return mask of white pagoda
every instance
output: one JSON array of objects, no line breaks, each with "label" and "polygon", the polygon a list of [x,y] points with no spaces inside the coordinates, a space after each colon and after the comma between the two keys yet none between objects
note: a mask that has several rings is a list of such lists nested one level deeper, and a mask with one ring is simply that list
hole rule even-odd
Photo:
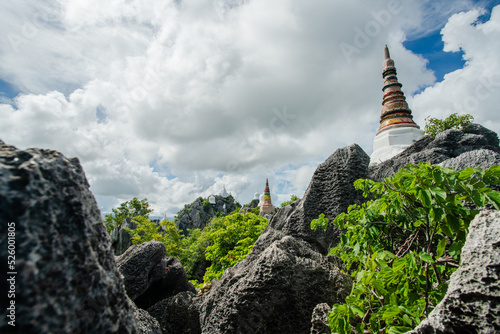
[{"label": "white pagoda", "polygon": [[383,63],[383,76],[384,80],[382,109],[380,119],[380,126],[376,134],[374,141],[370,164],[377,164],[391,158],[400,153],[419,139],[424,136],[424,132],[420,128],[413,120],[412,114],[406,101],[404,94],[401,90],[402,84],[398,82],[394,62],[390,57],[389,51],[387,46],[385,46],[385,59]]}]

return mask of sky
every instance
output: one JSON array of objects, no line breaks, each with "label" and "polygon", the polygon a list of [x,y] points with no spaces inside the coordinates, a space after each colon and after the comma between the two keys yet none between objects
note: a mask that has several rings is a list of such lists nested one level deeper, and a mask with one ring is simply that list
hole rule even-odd
[{"label": "sky", "polygon": [[339,148],[356,143],[370,155],[381,112],[383,48],[388,45],[415,121],[423,128],[426,116],[442,118],[454,112],[472,114],[477,122],[499,133],[500,126],[500,1],[341,0],[148,0],[88,0],[2,1],[0,5],[0,139],[19,148],[36,147],[59,150],[68,157],[78,157],[103,214],[133,197],[147,198],[157,215],[173,216],[186,204],[201,196],[220,193],[224,186],[242,205],[250,202],[256,192],[262,193],[268,177],[274,205],[287,200],[292,193],[302,197],[317,166]]}]

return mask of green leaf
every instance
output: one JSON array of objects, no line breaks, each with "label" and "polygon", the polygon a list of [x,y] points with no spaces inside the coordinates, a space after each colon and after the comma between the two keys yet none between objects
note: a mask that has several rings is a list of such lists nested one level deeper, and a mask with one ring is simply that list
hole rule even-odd
[{"label": "green leaf", "polygon": [[430,206],[432,202],[431,195],[430,191],[426,189],[421,189],[418,195],[424,207],[428,207]]},{"label": "green leaf", "polygon": [[437,258],[440,258],[444,253],[444,252],[446,245],[447,241],[446,238],[442,238],[438,244],[437,247]]},{"label": "green leaf", "polygon": [[473,168],[471,167],[469,167],[461,171],[458,177],[461,180],[465,180],[471,177],[475,172]]},{"label": "green leaf", "polygon": [[389,329],[388,334],[400,334],[405,333],[413,329],[411,327],[401,326],[391,326]]},{"label": "green leaf", "polygon": [[484,194],[486,197],[495,208],[495,209],[500,210],[500,191],[490,190]]},{"label": "green leaf", "polygon": [[396,306],[390,306],[382,315],[382,319],[384,320],[391,319],[399,314],[402,311]]},{"label": "green leaf", "polygon": [[443,182],[443,174],[440,169],[434,169],[432,173],[433,178],[435,182],[439,184],[439,183]]},{"label": "green leaf", "polygon": [[452,257],[457,258],[458,254],[459,255],[463,245],[463,244],[464,243],[456,241],[458,242],[454,242],[449,248],[448,252]]},{"label": "green leaf", "polygon": [[419,258],[425,262],[429,263],[433,263],[435,262],[432,257],[432,256],[424,252],[420,252],[422,253],[419,253]]},{"label": "green leaf", "polygon": [[451,230],[447,224],[448,223],[444,222],[440,224],[440,227],[443,233],[450,238],[453,238],[453,234]]},{"label": "green leaf", "polygon": [[355,305],[352,305],[351,308],[351,310],[355,312],[360,318],[364,318],[363,317],[365,313],[362,309]]}]

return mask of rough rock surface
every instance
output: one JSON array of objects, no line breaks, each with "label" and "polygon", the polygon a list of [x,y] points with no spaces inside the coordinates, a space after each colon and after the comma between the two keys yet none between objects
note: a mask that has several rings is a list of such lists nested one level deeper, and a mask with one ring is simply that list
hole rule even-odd
[{"label": "rough rock surface", "polygon": [[328,319],[328,315],[331,311],[331,307],[326,303],[322,303],[317,305],[313,311],[311,322],[312,326],[311,327],[311,334],[330,334],[331,332],[330,328],[327,321]]},{"label": "rough rock surface", "polygon": [[130,235],[124,228],[125,227],[132,229],[136,229],[137,225],[133,222],[132,218],[126,218],[121,224],[113,229],[110,234],[111,240],[111,247],[115,255],[118,256],[122,254],[132,245],[132,241]]},{"label": "rough rock surface", "polygon": [[452,274],[447,294],[444,298],[421,324],[410,333],[486,333],[500,333],[500,211],[483,211],[470,224],[468,237],[462,249],[461,266]]},{"label": "rough rock surface", "polygon": [[197,228],[202,229],[209,222],[211,218],[220,215],[224,216],[230,213],[239,207],[235,202],[233,197],[230,195],[226,197],[215,195],[216,203],[215,205],[208,204],[208,201],[200,197],[180,211],[175,221],[177,227],[181,230],[184,235],[188,234],[188,229],[193,229]]},{"label": "rough rock surface", "polygon": [[356,191],[353,185],[354,181],[359,178],[366,178],[368,174],[369,156],[358,145],[354,144],[337,150],[324,162],[318,166],[302,199],[294,202],[290,205],[280,209],[278,213],[272,218],[261,237],[257,241],[253,251],[257,252],[264,249],[275,240],[274,236],[276,231],[302,239],[308,242],[317,250],[326,255],[329,249],[339,241],[340,231],[331,226],[325,231],[318,229],[314,232],[310,227],[311,221],[323,213],[326,217],[333,218],[342,212],[346,211],[349,205],[365,201],[360,192]]},{"label": "rough rock surface", "polygon": [[219,282],[214,281],[210,292],[203,297],[200,309],[201,328],[203,333],[305,333],[310,331],[311,313],[317,304],[342,302],[351,289],[352,281],[339,270],[335,258],[325,256],[329,249],[338,239],[340,232],[332,227],[325,232],[321,230],[314,231],[310,229],[311,220],[316,218],[323,212],[330,218],[345,210],[351,204],[362,200],[362,196],[354,189],[352,183],[358,178],[367,176],[369,157],[357,144],[338,150],[318,167],[303,198],[280,210],[271,220],[246,259],[224,273]]},{"label": "rough rock surface", "polygon": [[[0,240],[0,255],[2,259],[0,269],[4,274],[11,271],[17,272],[15,297],[16,317],[15,328],[18,333],[157,333],[157,321],[136,310],[133,304],[126,295],[122,280],[110,249],[110,241],[101,219],[99,210],[80,165],[78,159],[68,159],[56,151],[37,149],[19,150],[0,141],[0,218],[3,236]],[[8,223],[15,223],[15,269],[7,268],[8,245],[7,232]],[[0,333],[8,333],[14,328],[7,324],[7,298],[1,297]],[[0,290],[7,291],[7,279],[1,279]]]},{"label": "rough rock surface", "polygon": [[[472,124],[461,130],[455,129],[446,130],[440,133],[434,139],[427,136],[423,137],[400,154],[382,163],[370,166],[370,178],[377,181],[381,181],[386,177],[392,175],[398,171],[408,163],[416,164],[422,162],[429,162],[433,164],[442,164],[450,167],[463,168],[471,166],[476,166],[479,161],[482,165],[486,165],[495,160],[497,165],[499,163],[498,158],[500,151],[498,135],[494,132],[478,124]],[[477,151],[474,153],[464,154],[472,151]]]},{"label": "rough rock surface", "polygon": [[162,300],[148,309],[148,312],[157,319],[164,333],[173,334],[196,334],[201,333],[198,305],[200,298],[190,292],[182,292],[172,297]]},{"label": "rough rock surface", "polygon": [[247,258],[223,274],[220,282],[213,280],[210,292],[204,297],[200,309],[201,328],[203,333],[305,333],[309,331],[312,310],[318,303],[323,302],[330,304],[342,302],[349,293],[352,285],[351,279],[340,271],[328,258],[313,250],[307,242],[290,236],[283,236],[281,240],[275,241],[261,253]]},{"label": "rough rock surface", "polygon": [[146,309],[157,302],[183,291],[187,291],[196,292],[194,286],[188,282],[186,273],[181,263],[175,258],[165,256],[166,252],[165,246],[161,242],[155,241],[151,241],[139,245],[135,245],[129,248],[123,255],[116,257],[116,261],[118,268],[123,275],[125,287],[128,295],[136,304],[140,308]]}]

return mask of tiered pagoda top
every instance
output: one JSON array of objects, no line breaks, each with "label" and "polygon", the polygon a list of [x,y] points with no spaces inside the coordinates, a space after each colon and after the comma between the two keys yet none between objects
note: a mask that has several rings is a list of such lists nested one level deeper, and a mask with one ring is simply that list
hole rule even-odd
[{"label": "tiered pagoda top", "polygon": [[385,49],[385,59],[383,63],[383,70],[384,86],[382,90],[384,94],[383,98],[381,115],[380,120],[380,126],[378,130],[377,135],[383,131],[391,128],[400,127],[411,127],[420,128],[413,120],[412,114],[406,101],[404,94],[401,90],[402,84],[398,82],[396,70],[394,62],[390,57],[389,50],[386,44]]},{"label": "tiered pagoda top", "polygon": [[260,213],[263,214],[267,214],[274,213],[275,209],[271,201],[271,198],[269,186],[268,179],[266,179],[266,184],[263,196],[263,199],[260,208]]}]

